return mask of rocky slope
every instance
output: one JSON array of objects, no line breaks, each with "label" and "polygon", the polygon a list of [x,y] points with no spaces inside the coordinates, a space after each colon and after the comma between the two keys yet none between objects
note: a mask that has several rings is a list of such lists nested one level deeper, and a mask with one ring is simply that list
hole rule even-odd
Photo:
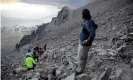
[{"label": "rocky slope", "polygon": [[[18,56],[22,55],[22,54],[26,48],[28,49],[29,44],[33,47],[35,47],[38,43],[42,45],[46,44],[47,42],[47,50],[41,59],[42,64],[38,64],[37,69],[43,69],[43,73],[40,72],[40,75],[43,76],[43,74],[48,74],[48,71],[44,71],[46,70],[50,70],[45,67],[46,66],[52,66],[60,68],[56,71],[61,71],[62,73],[57,77],[62,79],[63,80],[71,80],[66,78],[67,76],[69,77],[73,76],[72,73],[75,72],[76,64],[76,58],[78,49],[79,33],[81,26],[82,21],[81,15],[82,9],[87,8],[90,10],[94,21],[98,24],[98,28],[96,33],[96,37],[91,49],[88,54],[89,55],[88,60],[85,71],[85,72],[86,73],[76,77],[79,80],[133,80],[133,76],[132,78],[133,72],[133,20],[133,1],[131,0],[99,0],[97,1],[89,4],[85,6],[75,10],[72,10],[67,7],[64,7],[59,13],[57,17],[53,18],[52,22],[50,23],[44,28],[42,30],[39,34],[35,33],[39,38],[37,40],[37,37],[33,38],[32,38],[31,42],[26,45],[23,46],[18,54]],[[21,76],[28,75],[28,71],[27,73],[19,74],[18,78],[21,78],[21,80],[27,80]],[[69,65],[65,66],[63,65],[67,62],[69,62]],[[34,74],[38,72],[30,72]],[[42,78],[40,79],[44,80],[46,79]],[[15,63],[21,63],[19,62],[15,61],[17,62]],[[22,62],[22,59],[19,60]],[[35,78],[31,79],[35,80]]]},{"label": "rocky slope", "polygon": [[2,43],[1,44],[2,54],[3,56],[10,53],[10,51],[14,50],[15,49],[15,45],[19,42],[24,35],[32,33],[31,32],[31,31],[36,29],[36,27],[29,27],[29,28],[22,26],[16,26],[12,27],[2,26],[1,29],[1,39]]},{"label": "rocky slope", "polygon": [[[37,28],[33,27],[27,28],[23,26],[19,27],[18,26],[10,27],[3,26],[2,28],[1,26],[1,56],[2,62],[1,60],[2,66],[1,64],[2,70],[2,76],[7,75],[5,74],[9,74],[8,70],[9,71],[14,68],[10,68],[15,66],[12,64],[15,63],[11,61],[14,59],[11,58],[14,58],[15,54],[18,58],[17,59],[15,59],[16,62],[18,59],[20,57],[18,57],[19,55],[16,51],[16,53],[13,52],[17,49],[15,49],[15,45],[21,40],[22,36],[26,34],[30,34],[30,31],[35,29]],[[13,54],[13,55],[10,54],[14,53]],[[20,56],[22,57],[21,54]]]}]

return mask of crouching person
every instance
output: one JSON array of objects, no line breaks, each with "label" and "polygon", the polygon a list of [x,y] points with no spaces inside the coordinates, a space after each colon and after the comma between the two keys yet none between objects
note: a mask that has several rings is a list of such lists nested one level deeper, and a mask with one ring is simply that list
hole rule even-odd
[{"label": "crouching person", "polygon": [[23,67],[15,68],[17,69],[13,70],[13,74],[16,74],[22,72],[26,72],[28,70],[34,70],[34,69],[36,65],[36,63],[32,56],[32,55],[27,54],[26,57],[25,62],[25,66],[27,67]]},{"label": "crouching person", "polygon": [[26,66],[28,70],[34,70],[35,66],[36,68],[36,63],[32,56],[31,55],[27,55],[25,61],[25,66]]}]

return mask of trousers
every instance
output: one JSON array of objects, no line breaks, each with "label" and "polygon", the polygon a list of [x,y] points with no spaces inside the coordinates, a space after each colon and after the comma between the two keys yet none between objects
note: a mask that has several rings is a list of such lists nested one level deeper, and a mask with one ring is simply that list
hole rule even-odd
[{"label": "trousers", "polygon": [[78,51],[78,55],[77,60],[78,61],[77,72],[83,72],[84,69],[86,65],[88,56],[88,51],[89,51],[91,46],[87,47],[89,46],[85,47],[87,46],[83,46],[79,45]]}]

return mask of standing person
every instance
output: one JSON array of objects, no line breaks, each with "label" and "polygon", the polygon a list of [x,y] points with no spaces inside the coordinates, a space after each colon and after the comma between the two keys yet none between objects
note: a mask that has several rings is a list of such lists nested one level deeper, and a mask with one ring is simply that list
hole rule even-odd
[{"label": "standing person", "polygon": [[76,75],[83,73],[83,71],[87,62],[88,54],[89,49],[90,49],[95,36],[95,30],[97,27],[97,26],[93,20],[91,18],[90,11],[88,9],[84,9],[82,12],[82,17],[84,21],[83,24],[82,28],[80,32],[80,42],[78,52],[78,66],[76,71]]},{"label": "standing person", "polygon": [[31,55],[26,55],[25,64],[28,70],[32,70],[33,68],[33,71],[36,65],[36,62],[35,61]]}]

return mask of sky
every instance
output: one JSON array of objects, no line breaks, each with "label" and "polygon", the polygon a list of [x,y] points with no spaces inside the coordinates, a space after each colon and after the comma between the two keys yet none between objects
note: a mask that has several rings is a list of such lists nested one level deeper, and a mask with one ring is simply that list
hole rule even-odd
[{"label": "sky", "polygon": [[[27,25],[29,26],[33,25],[37,25],[38,24],[50,22],[53,19],[51,18],[57,16],[58,12],[59,11],[60,11],[63,6],[68,6],[72,8],[77,8],[82,6],[86,4],[87,3],[91,2],[93,0],[1,0],[0,8],[1,12],[1,24],[6,26],[10,26],[13,25],[11,26],[19,25],[20,27],[20,24],[23,25],[27,24]],[[30,25],[28,25],[28,24],[32,24]]]},{"label": "sky", "polygon": [[[22,25],[26,26],[27,23],[27,26],[36,25],[43,23],[46,23],[51,21],[52,17],[53,17],[57,16],[58,12],[59,11],[61,10],[57,7],[52,5],[48,5],[32,4],[22,2],[14,1],[13,1],[11,2],[5,2],[1,4],[0,5],[1,14],[2,18],[1,17],[2,21],[1,19],[2,23],[1,21],[2,26],[15,26],[17,25],[22,26]],[[29,25],[30,24],[32,25]]]},{"label": "sky", "polygon": [[84,4],[89,4],[87,3],[91,2],[95,0],[22,0],[20,1],[28,3],[32,3],[35,4],[33,3],[40,4],[46,4],[58,6],[60,8],[64,6],[68,6],[72,8],[76,8],[86,5]]}]

